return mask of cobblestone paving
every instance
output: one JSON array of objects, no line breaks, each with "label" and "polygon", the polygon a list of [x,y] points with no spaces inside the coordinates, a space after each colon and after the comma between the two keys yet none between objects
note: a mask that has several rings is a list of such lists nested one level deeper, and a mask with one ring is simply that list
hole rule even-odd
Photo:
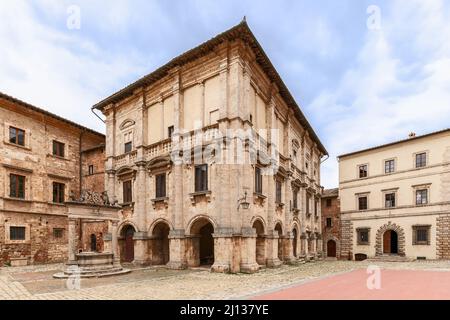
[{"label": "cobblestone paving", "polygon": [[42,300],[100,300],[183,299],[201,300],[206,299],[245,299],[264,292],[287,286],[307,280],[322,278],[335,274],[365,268],[369,265],[374,264],[387,269],[438,270],[445,272],[450,272],[450,261],[426,261],[393,263],[381,262],[322,261],[295,266],[283,266],[277,269],[265,269],[256,274],[250,275],[240,274],[236,275],[211,273],[203,270],[196,270],[176,271],[152,268],[135,270],[130,274],[117,277],[94,279],[82,279],[80,290],[68,290],[64,280],[57,280],[52,278],[52,274],[61,269],[63,265],[56,265],[16,268],[0,268],[0,300],[17,300],[21,299]]}]

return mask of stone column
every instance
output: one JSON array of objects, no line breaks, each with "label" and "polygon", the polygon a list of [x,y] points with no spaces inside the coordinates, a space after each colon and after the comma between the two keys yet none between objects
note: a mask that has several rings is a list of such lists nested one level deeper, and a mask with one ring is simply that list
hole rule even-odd
[{"label": "stone column", "polygon": [[259,270],[259,266],[256,260],[256,239],[257,237],[256,230],[252,228],[243,228],[242,232],[241,247],[241,258],[240,271],[244,273],[254,273]]},{"label": "stone column", "polygon": [[267,266],[272,268],[281,266],[282,264],[278,257],[278,246],[279,236],[277,232],[275,231],[269,231],[266,239],[267,257]]},{"label": "stone column", "polygon": [[118,243],[118,221],[111,221],[111,250],[114,256],[114,264],[115,266],[120,265],[120,253]]},{"label": "stone column", "polygon": [[115,173],[117,173],[113,170],[108,170],[107,173],[107,184],[106,186],[109,199],[112,205],[113,204],[114,204],[117,199],[115,192]]},{"label": "stone column", "polygon": [[231,268],[232,261],[233,245],[233,236],[231,232],[221,232],[219,229],[218,232],[213,234],[214,242],[214,263],[210,270],[213,272],[226,273],[230,272]]},{"label": "stone column", "polygon": [[284,262],[289,264],[294,262],[295,258],[296,259],[293,254],[293,235],[291,232],[287,232],[287,235],[283,237],[282,241],[283,245],[283,260]]},{"label": "stone column", "polygon": [[308,254],[308,240],[307,235],[306,233],[302,233],[301,238],[301,252],[302,256],[306,257]]},{"label": "stone column", "polygon": [[187,268],[186,253],[186,240],[184,230],[171,230],[169,234],[169,245],[170,255],[169,253],[170,260],[166,267],[178,270]]},{"label": "stone column", "polygon": [[78,236],[76,230],[76,220],[74,219],[69,218],[68,239],[68,264],[76,264],[77,260],[76,258],[77,248],[77,242]]}]

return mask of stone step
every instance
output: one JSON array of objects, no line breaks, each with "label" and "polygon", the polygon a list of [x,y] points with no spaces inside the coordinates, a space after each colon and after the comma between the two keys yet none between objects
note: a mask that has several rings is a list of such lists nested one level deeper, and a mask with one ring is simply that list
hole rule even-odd
[{"label": "stone step", "polygon": [[402,256],[392,255],[382,255],[380,256],[376,256],[368,259],[365,261],[371,261],[375,262],[379,261],[384,262],[411,262],[415,260],[415,259]]}]

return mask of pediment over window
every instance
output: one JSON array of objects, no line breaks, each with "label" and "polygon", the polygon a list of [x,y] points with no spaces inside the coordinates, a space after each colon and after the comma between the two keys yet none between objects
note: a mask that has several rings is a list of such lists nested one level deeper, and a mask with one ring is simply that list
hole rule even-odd
[{"label": "pediment over window", "polygon": [[170,156],[161,156],[163,157],[158,157],[149,161],[147,165],[147,169],[151,172],[152,171],[163,169],[170,168],[171,164],[172,164]]},{"label": "pediment over window", "polygon": [[123,122],[122,123],[119,128],[122,130],[129,128],[135,125],[135,121],[131,120],[132,119],[128,119]]},{"label": "pediment over window", "polygon": [[124,166],[124,167],[119,168],[116,173],[117,176],[122,179],[125,178],[134,178],[136,172],[133,168],[128,166]]}]

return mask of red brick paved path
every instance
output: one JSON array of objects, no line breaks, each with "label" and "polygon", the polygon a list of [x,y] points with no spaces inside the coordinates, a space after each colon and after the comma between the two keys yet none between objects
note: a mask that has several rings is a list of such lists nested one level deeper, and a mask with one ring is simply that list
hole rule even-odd
[{"label": "red brick paved path", "polygon": [[265,294],[261,296],[254,297],[254,299],[269,300],[376,300],[396,300],[439,299],[450,300],[450,271],[426,271],[404,270],[381,270],[381,289],[377,290],[369,290],[367,286],[367,280],[370,275],[369,275],[365,269],[351,272],[301,284],[275,292]]}]

